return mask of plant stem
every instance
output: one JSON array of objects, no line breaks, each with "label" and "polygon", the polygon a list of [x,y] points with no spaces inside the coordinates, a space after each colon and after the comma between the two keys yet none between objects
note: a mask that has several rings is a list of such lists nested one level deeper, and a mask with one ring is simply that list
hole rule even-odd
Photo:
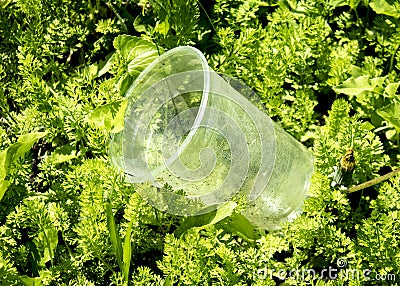
[{"label": "plant stem", "polygon": [[380,177],[379,177],[363,183],[356,186],[352,187],[345,192],[350,193],[352,193],[366,188],[377,184],[382,182],[388,179],[394,175],[398,173],[400,173],[400,168],[397,169]]},{"label": "plant stem", "polygon": [[110,1],[106,2],[106,4],[110,9],[111,7],[111,9],[117,17],[121,24],[123,28],[125,33],[128,33],[129,32],[127,27],[126,24],[125,24],[123,19],[114,7]]}]

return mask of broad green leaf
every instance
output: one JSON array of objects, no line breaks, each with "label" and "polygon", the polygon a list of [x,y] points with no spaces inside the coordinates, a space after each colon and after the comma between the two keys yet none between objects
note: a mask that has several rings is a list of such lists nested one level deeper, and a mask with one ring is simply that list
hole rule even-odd
[{"label": "broad green leaf", "polygon": [[387,121],[394,126],[397,132],[400,132],[400,104],[399,102],[395,102],[379,109],[376,111],[378,115],[385,119]]},{"label": "broad green leaf", "polygon": [[17,142],[13,144],[6,149],[0,152],[0,200],[1,200],[8,187],[11,182],[5,181],[6,176],[12,172],[12,163],[25,155],[25,153],[29,151],[35,143],[38,140],[43,137],[48,133],[45,132],[38,132],[32,133],[22,135],[18,138]]},{"label": "broad green leaf", "polygon": [[116,50],[118,50],[121,54],[126,61],[131,50],[132,49],[136,46],[137,42],[140,38],[134,36],[124,35],[119,35],[114,39],[113,44]]},{"label": "broad green leaf", "polygon": [[34,277],[32,278],[25,275],[19,276],[19,278],[25,286],[41,286],[43,285],[42,280],[48,277],[51,277],[51,272],[48,270],[38,272],[40,273],[40,277]]},{"label": "broad green leaf", "polygon": [[398,6],[396,8],[396,5],[391,5],[387,2],[384,0],[372,0],[369,4],[372,9],[378,14],[382,14],[398,18],[400,17],[400,12]]},{"label": "broad green leaf", "polygon": [[114,46],[121,54],[127,63],[131,61],[142,54],[146,52],[154,50],[157,51],[157,47],[152,43],[139,37],[124,35],[117,36],[114,41]]},{"label": "broad green leaf", "polygon": [[4,180],[0,180],[0,200],[2,199],[4,195],[10,184],[10,182],[6,180],[2,179]]},{"label": "broad green leaf", "polygon": [[352,9],[356,9],[361,0],[349,0],[348,3],[348,4]]},{"label": "broad green leaf", "polygon": [[234,214],[229,218],[227,223],[223,226],[230,231],[240,236],[246,240],[252,242],[259,238],[259,233],[258,233],[256,228],[250,223],[246,217],[240,214]]},{"label": "broad green leaf", "polygon": [[329,5],[332,7],[339,7],[347,5],[347,1],[345,0],[331,0],[330,2],[329,0]]},{"label": "broad green leaf", "polygon": [[60,164],[71,160],[77,158],[76,151],[74,147],[69,144],[67,144],[63,146],[58,148],[52,153],[51,152],[50,158],[49,158],[52,164]]},{"label": "broad green leaf", "polygon": [[119,80],[117,84],[117,88],[121,96],[126,96],[126,93],[134,81],[134,78],[127,73],[125,73]]},{"label": "broad green leaf", "polygon": [[126,59],[127,62],[130,62],[136,58],[146,53],[147,52],[157,52],[158,54],[158,50],[156,46],[152,43],[142,39],[138,40],[140,41],[137,41],[135,46],[130,50],[127,58]]},{"label": "broad green leaf", "polygon": [[[7,175],[7,171],[5,167],[6,163],[7,155],[8,148],[0,152],[0,181],[4,180],[5,179]],[[1,199],[1,195],[0,197]]]},{"label": "broad green leaf", "polygon": [[397,133],[395,129],[389,129],[391,130],[387,130],[385,133],[386,138],[389,140],[390,140],[394,139]]},{"label": "broad green leaf", "polygon": [[143,54],[139,55],[132,60],[128,65],[128,74],[135,78],[151,63],[159,57],[158,51],[156,50],[153,50],[145,52]]},{"label": "broad green leaf", "polygon": [[128,101],[127,99],[123,99],[118,101],[100,106],[93,110],[88,119],[89,123],[96,125],[98,127],[102,127],[106,128],[108,132],[117,133],[123,130],[124,126],[124,116]]},{"label": "broad green leaf", "polygon": [[16,143],[15,143],[8,148],[6,165],[20,158],[25,155],[25,153],[31,149],[32,147],[39,139],[44,137],[47,133],[48,132],[37,132],[35,133],[31,133],[20,136]]},{"label": "broad green leaf", "polygon": [[43,284],[42,282],[43,278],[41,277],[34,277],[32,278],[25,275],[24,276],[20,276],[20,280],[22,281],[25,286],[42,286]]},{"label": "broad green leaf", "polygon": [[229,201],[225,203],[216,210],[211,212],[196,216],[188,217],[185,219],[183,223],[179,226],[175,232],[175,235],[178,236],[182,235],[185,231],[193,227],[203,228],[207,226],[215,224],[231,215],[234,209],[238,205],[234,202]]},{"label": "broad green leaf", "polygon": [[337,93],[342,93],[347,95],[354,96],[359,94],[365,91],[371,91],[384,82],[384,78],[374,78],[370,80],[369,76],[365,75],[355,78],[352,77],[348,79],[340,85],[333,87],[334,91]]},{"label": "broad green leaf", "polygon": [[374,129],[376,127],[368,121],[366,121],[361,124],[361,128],[364,130],[370,131]]},{"label": "broad green leaf", "polygon": [[113,64],[113,62],[116,56],[115,57],[115,53],[112,53],[110,57],[110,55],[107,56],[105,61],[104,62],[100,62],[99,66],[100,70],[98,71],[98,75],[99,77],[103,75],[109,71]]},{"label": "broad green leaf", "polygon": [[390,97],[394,97],[396,94],[398,88],[400,84],[400,82],[394,82],[396,83],[391,83],[386,86],[385,89],[385,93]]}]

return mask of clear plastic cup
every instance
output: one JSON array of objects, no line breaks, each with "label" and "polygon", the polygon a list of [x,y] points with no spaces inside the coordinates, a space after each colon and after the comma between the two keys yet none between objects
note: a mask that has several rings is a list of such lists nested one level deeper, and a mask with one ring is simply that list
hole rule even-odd
[{"label": "clear plastic cup", "polygon": [[249,88],[227,77],[218,75],[209,67],[203,54],[195,48],[186,46],[173,49],[163,54],[143,71],[128,90],[126,95],[129,101],[126,113],[124,130],[112,137],[110,148],[110,153],[113,163],[123,169],[128,180],[133,183],[149,182],[158,188],[145,188],[140,191],[141,196],[156,208],[177,215],[194,216],[214,210],[237,195],[246,197],[247,207],[243,214],[254,226],[270,230],[279,228],[281,223],[291,219],[300,211],[308,189],[313,169],[313,158],[306,148],[273,122],[265,111],[260,110],[260,103]]}]

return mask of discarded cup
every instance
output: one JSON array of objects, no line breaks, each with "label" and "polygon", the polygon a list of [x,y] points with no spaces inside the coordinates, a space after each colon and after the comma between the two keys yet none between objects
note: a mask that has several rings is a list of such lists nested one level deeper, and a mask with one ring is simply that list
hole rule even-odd
[{"label": "discarded cup", "polygon": [[110,148],[110,153],[113,163],[123,169],[128,180],[133,183],[149,182],[158,187],[139,191],[141,196],[156,208],[177,215],[194,216],[214,210],[237,195],[244,195],[248,204],[243,214],[254,225],[260,228],[272,230],[279,228],[281,223],[294,218],[301,208],[310,184],[310,178],[313,172],[313,158],[306,148],[273,122],[267,114],[256,107],[255,97],[249,96],[251,89],[239,84],[239,88],[213,71],[200,51],[192,47],[185,46],[173,49],[163,54],[143,71],[128,90],[126,96],[129,101],[125,116],[124,130],[112,137]]}]

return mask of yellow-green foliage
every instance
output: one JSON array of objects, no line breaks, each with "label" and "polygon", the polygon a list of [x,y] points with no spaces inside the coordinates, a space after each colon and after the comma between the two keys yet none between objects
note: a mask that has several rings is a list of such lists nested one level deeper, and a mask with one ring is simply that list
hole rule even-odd
[{"label": "yellow-green foliage", "polygon": [[[400,279],[399,235],[400,223],[400,176],[357,193],[349,194],[331,187],[332,174],[340,159],[351,146],[354,150],[356,167],[350,184],[358,184],[377,177],[399,166],[400,100],[398,88],[400,84],[400,5],[395,1],[339,1],[305,0],[298,1],[224,0],[208,1],[164,0],[104,1],[7,0],[0,3],[0,285],[238,285],[311,285],[388,285],[393,277]],[[150,186],[126,183],[120,171],[112,168],[108,153],[109,132],[117,132],[123,125],[120,107],[127,106],[122,99],[130,85],[140,72],[162,52],[180,45],[194,45],[202,51],[215,71],[239,78],[257,92],[271,117],[291,134],[306,145],[315,156],[315,172],[310,190],[301,215],[277,232],[256,231],[238,212],[244,205],[236,197],[238,207],[188,219],[167,214],[155,209],[140,197],[137,190],[146,191]],[[290,270],[316,270],[316,276],[288,277]],[[336,280],[321,271],[330,268],[338,269]],[[355,278],[346,276],[348,269],[359,270],[362,275]],[[386,275],[386,280],[366,281],[379,275]]]}]

